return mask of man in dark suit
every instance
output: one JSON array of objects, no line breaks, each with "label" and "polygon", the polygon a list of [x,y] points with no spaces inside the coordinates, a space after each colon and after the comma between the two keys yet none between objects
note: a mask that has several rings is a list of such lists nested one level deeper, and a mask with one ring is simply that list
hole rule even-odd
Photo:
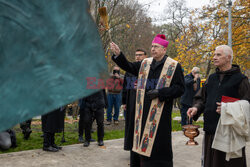
[{"label": "man in dark suit", "polygon": [[[189,74],[184,77],[185,83],[185,91],[182,97],[181,98],[180,103],[181,101],[181,110],[180,108],[181,114],[181,125],[183,126],[187,124],[187,111],[191,106],[192,108],[193,98],[196,93],[197,93],[200,88],[200,68],[196,67],[193,67],[193,68],[190,74]],[[189,123],[191,124],[192,122],[190,119]]]},{"label": "man in dark suit", "polygon": [[89,96],[84,98],[85,104],[85,106],[83,112],[83,120],[85,131],[85,136],[84,147],[88,147],[90,143],[91,139],[91,130],[93,119],[93,115],[95,115],[95,117],[97,124],[97,130],[98,144],[99,146],[103,146],[104,144],[103,140],[104,134],[104,108],[108,107],[107,106],[107,98],[105,90],[103,89]]}]

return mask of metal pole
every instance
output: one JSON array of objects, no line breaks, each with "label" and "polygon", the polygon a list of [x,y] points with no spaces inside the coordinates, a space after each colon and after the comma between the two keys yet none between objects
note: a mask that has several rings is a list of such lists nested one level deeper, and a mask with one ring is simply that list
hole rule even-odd
[{"label": "metal pole", "polygon": [[232,49],[232,15],[231,17],[232,7],[231,9],[232,5],[232,1],[230,0],[228,0],[228,47],[229,45]]}]

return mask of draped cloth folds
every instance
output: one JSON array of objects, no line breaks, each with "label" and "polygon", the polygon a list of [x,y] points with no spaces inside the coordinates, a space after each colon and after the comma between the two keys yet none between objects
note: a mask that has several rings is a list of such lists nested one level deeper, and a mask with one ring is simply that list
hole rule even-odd
[{"label": "draped cloth folds", "polygon": [[226,152],[226,160],[228,161],[232,158],[237,158],[242,157],[242,148],[246,146],[246,142],[250,141],[250,106],[248,101],[244,100],[238,100],[238,101],[231,103],[222,103],[221,113],[221,117],[219,120],[216,131],[212,146],[212,148],[225,152]]},{"label": "draped cloth folds", "polygon": [[87,88],[87,77],[93,77],[99,79],[104,79],[107,73],[107,66],[101,42],[96,25],[90,15],[87,0],[76,0],[72,1],[66,0],[17,0],[0,0],[0,105],[1,109],[0,116],[0,131],[7,129],[18,123],[26,120],[38,115],[42,115],[57,108],[97,91],[97,90]]}]

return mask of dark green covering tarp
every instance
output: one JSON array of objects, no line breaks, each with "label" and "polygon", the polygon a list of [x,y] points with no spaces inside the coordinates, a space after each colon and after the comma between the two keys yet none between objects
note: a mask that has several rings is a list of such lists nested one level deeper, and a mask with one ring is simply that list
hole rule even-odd
[{"label": "dark green covering tarp", "polygon": [[98,79],[102,78],[107,72],[107,66],[101,44],[96,25],[88,12],[88,4],[87,0],[0,0],[0,132],[30,118],[46,113],[96,91],[93,89],[87,89],[87,77],[95,77]]}]

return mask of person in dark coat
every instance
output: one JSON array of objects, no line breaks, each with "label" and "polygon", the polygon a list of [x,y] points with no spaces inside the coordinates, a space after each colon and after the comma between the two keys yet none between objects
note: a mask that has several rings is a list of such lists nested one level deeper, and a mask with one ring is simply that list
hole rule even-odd
[{"label": "person in dark coat", "polygon": [[[193,68],[190,74],[189,74],[184,77],[185,83],[185,91],[183,95],[182,94],[180,102],[181,104],[181,110],[180,108],[181,114],[181,125],[183,126],[187,124],[187,111],[191,106],[192,108],[193,98],[196,93],[197,93],[200,88],[200,77],[199,72],[200,74],[200,68],[196,67],[193,67]],[[188,120],[189,124],[192,124],[192,120]]]},{"label": "person in dark coat", "polygon": [[194,97],[194,103],[192,108],[189,108],[187,113],[189,117],[193,117],[196,121],[201,114],[204,113],[204,129],[205,133],[204,138],[204,158],[203,162],[204,167],[235,167],[237,166],[242,167],[246,167],[246,163],[245,146],[242,150],[242,157],[238,158],[230,159],[228,162],[226,159],[226,153],[216,149],[212,148],[212,145],[218,122],[220,118],[221,106],[221,100],[222,96],[227,96],[238,99],[250,101],[250,87],[249,82],[247,77],[241,73],[238,65],[232,65],[233,55],[233,50],[229,46],[225,45],[221,45],[216,48],[213,59],[214,64],[217,68],[215,73],[211,74],[208,78],[205,84]]},{"label": "person in dark coat", "polygon": [[24,139],[27,140],[32,132],[31,127],[31,123],[32,119],[30,119],[24,122],[20,123],[20,127],[22,130],[23,136],[24,134]]},{"label": "person in dark coat", "polygon": [[[145,94],[139,96],[144,96],[144,101],[142,114],[140,108],[137,112],[138,112],[142,118],[140,134],[140,138],[134,138],[134,142],[138,141],[141,143],[148,135],[142,135],[145,130],[146,132],[145,126],[151,105],[151,103],[154,99],[161,103],[161,101],[165,103],[163,107],[162,114],[158,123],[158,129],[156,133],[153,145],[150,156],[146,156],[142,155],[142,151],[136,151],[140,153],[140,167],[173,167],[173,155],[172,151],[171,130],[172,130],[171,123],[171,116],[173,103],[173,99],[181,96],[184,92],[184,78],[181,66],[178,62],[175,61],[175,71],[171,70],[165,76],[171,75],[172,79],[171,83],[169,87],[162,87],[156,90],[156,84],[157,84],[165,62],[174,61],[165,54],[169,42],[165,40],[165,35],[158,34],[152,42],[151,53],[153,60],[149,58],[144,60],[145,63],[137,62],[132,63],[127,60],[116,44],[112,42],[110,46],[114,54],[112,57],[113,61],[124,70],[136,76],[141,76],[141,74],[139,75],[140,68],[145,68],[144,66],[146,63],[146,68],[150,67],[149,68],[149,73],[146,82],[145,90]],[[151,64],[148,65],[146,61],[148,61],[151,60]],[[136,149],[134,145],[132,150]],[[157,104],[155,108],[158,108]]]},{"label": "person in dark coat", "polygon": [[14,130],[10,129],[7,130],[2,132],[0,132],[0,150],[3,149],[1,150],[6,150],[12,147],[13,148],[17,147],[16,136],[16,134]]},{"label": "person in dark coat", "polygon": [[78,140],[81,144],[82,143],[84,142],[83,137],[84,125],[83,118],[83,114],[85,106],[85,102],[84,98],[80,98],[82,99],[79,99],[79,104],[78,102],[79,108],[79,116],[80,114],[78,129],[78,138],[79,136]]},{"label": "person in dark coat", "polygon": [[103,146],[104,144],[103,140],[104,136],[104,108],[106,108],[108,104],[107,103],[107,98],[105,90],[101,90],[97,92],[85,98],[84,97],[85,105],[83,113],[83,119],[85,131],[85,136],[84,147],[88,147],[90,143],[91,137],[91,130],[92,124],[93,116],[94,114],[96,119],[97,125],[98,146]]},{"label": "person in dark coat", "polygon": [[[126,72],[124,78],[122,94],[122,102],[125,114],[125,127],[124,146],[124,150],[129,150],[130,152],[130,166],[137,166],[139,160],[138,155],[132,151],[133,144],[134,124],[135,108],[136,88],[136,83],[137,77],[134,75],[130,73]],[[135,60],[136,62],[140,62],[147,57],[147,52],[143,49],[137,49],[135,53]]]},{"label": "person in dark coat", "polygon": [[[79,117],[78,132],[78,140],[80,143],[84,143],[83,134],[85,128],[84,125],[84,116],[85,104],[85,100],[86,99],[82,98],[78,100],[79,111],[80,119]],[[95,119],[95,117],[94,117],[95,115],[93,115],[91,129],[91,133],[93,133],[92,126]],[[90,141],[90,142],[94,142],[95,140],[91,138]]]},{"label": "person in dark coat", "polygon": [[42,130],[44,135],[43,150],[45,151],[56,152],[60,150],[62,148],[58,146],[57,146],[54,141],[55,141],[55,133],[59,133],[63,131],[64,127],[65,108],[66,107],[62,107],[42,116]]}]

